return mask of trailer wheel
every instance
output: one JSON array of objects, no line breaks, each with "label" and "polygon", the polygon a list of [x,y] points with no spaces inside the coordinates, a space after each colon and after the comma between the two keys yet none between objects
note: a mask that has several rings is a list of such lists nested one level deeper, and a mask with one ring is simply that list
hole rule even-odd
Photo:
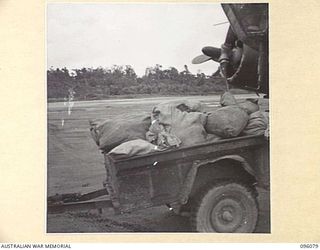
[{"label": "trailer wheel", "polygon": [[209,232],[232,233],[249,233],[254,231],[258,217],[258,207],[256,197],[251,189],[242,184],[228,182],[230,183],[224,183],[216,184],[204,190],[197,200],[191,216],[192,227],[199,232]]}]

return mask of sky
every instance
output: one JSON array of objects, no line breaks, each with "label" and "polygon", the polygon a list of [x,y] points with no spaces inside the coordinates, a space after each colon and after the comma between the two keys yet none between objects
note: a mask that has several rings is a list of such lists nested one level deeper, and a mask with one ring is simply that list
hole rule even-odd
[{"label": "sky", "polygon": [[203,46],[213,46],[220,47],[224,41],[229,24],[215,25],[215,24],[228,21],[220,5],[221,4],[189,3],[137,3],[133,4],[125,3],[99,3],[93,4],[73,3],[50,3],[47,8],[47,67],[75,69],[85,67],[100,67],[109,68],[115,65],[131,65],[139,76],[144,74],[146,68],[161,64],[163,68],[174,67],[181,71],[186,64],[192,73],[202,72],[209,75],[216,71],[218,64],[212,61],[197,65],[191,64],[192,59],[200,54]]}]

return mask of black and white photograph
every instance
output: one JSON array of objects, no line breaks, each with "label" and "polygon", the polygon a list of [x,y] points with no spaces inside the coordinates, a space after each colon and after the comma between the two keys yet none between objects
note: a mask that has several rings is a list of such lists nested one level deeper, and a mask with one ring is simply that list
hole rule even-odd
[{"label": "black and white photograph", "polygon": [[244,233],[271,234],[270,164],[269,97],[269,3],[46,3],[46,51],[47,138],[46,191],[46,233],[155,233],[189,233]]}]

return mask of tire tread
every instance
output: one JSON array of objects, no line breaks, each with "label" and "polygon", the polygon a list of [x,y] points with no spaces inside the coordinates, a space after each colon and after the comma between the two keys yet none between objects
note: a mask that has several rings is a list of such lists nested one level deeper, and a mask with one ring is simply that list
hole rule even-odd
[{"label": "tire tread", "polygon": [[220,179],[222,180],[216,180],[215,182],[205,186],[199,190],[199,196],[195,198],[194,199],[193,205],[191,209],[191,217],[190,215],[191,226],[192,230],[196,232],[197,230],[198,219],[197,216],[199,209],[203,206],[205,196],[207,195],[209,191],[215,188],[231,185],[230,184],[240,185],[243,188],[245,192],[252,196],[253,200],[254,200],[257,211],[257,218],[259,215],[259,206],[257,200],[257,192],[255,188],[253,187],[251,188],[246,184],[238,180],[226,180]]}]

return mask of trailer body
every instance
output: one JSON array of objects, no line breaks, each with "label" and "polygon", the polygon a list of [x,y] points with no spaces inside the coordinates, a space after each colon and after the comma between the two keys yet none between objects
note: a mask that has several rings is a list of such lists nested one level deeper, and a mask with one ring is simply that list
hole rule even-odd
[{"label": "trailer body", "polygon": [[270,185],[269,154],[269,139],[263,136],[245,136],[222,140],[216,142],[196,145],[191,147],[183,147],[165,151],[127,158],[116,159],[108,154],[104,154],[106,173],[106,179],[101,190],[85,194],[65,194],[48,197],[48,213],[59,213],[70,210],[75,210],[113,208],[116,213],[124,213],[155,206],[168,205],[174,212],[182,214],[185,210],[191,216],[193,228],[197,231],[206,232],[253,232],[258,219],[258,209],[256,186],[268,190]]},{"label": "trailer body", "polygon": [[[190,196],[194,190],[209,184],[217,179],[236,180],[243,182],[249,181],[251,185],[257,185],[263,188],[269,188],[269,141],[262,136],[248,136],[224,140],[213,143],[204,144],[140,156],[117,160],[106,154],[104,155],[107,175],[106,186],[114,207],[121,212],[128,212],[133,210],[166,204],[172,204],[176,208],[187,203]],[[199,174],[204,169],[207,174],[204,179]]]}]

